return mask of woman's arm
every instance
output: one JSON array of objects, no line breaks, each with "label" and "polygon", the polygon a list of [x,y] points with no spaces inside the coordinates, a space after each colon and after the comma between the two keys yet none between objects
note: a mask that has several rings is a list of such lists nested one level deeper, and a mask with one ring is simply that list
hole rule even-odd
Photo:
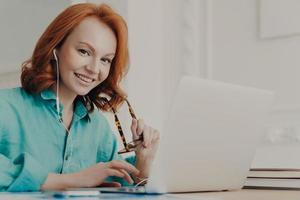
[{"label": "woman's arm", "polygon": [[99,163],[83,170],[79,172],[67,174],[52,174],[54,173],[49,174],[46,180],[42,186],[41,185],[41,190],[60,190],[68,188],[89,187],[95,187],[99,186],[104,183],[107,177],[112,176],[123,178],[132,185],[133,181],[129,174],[130,173],[136,176],[140,173],[135,167],[124,161],[116,160],[111,162],[103,163]]},{"label": "woman's arm", "polygon": [[133,176],[133,179],[134,177],[136,183],[137,183],[149,177],[150,169],[155,157],[158,148],[160,137],[160,133],[156,130],[150,126],[146,125],[142,119],[139,120],[133,119],[131,127],[131,129],[133,136],[133,140],[137,139],[138,138],[142,135],[143,135],[143,142],[137,146],[137,148],[135,152],[136,154],[136,165],[135,163],[136,168],[140,171],[140,173],[137,177]]}]

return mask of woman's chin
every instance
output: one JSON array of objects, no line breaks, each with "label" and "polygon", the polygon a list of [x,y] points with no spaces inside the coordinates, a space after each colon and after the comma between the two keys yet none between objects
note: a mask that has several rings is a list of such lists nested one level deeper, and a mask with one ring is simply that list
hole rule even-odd
[{"label": "woman's chin", "polygon": [[96,85],[83,86],[81,85],[75,84],[77,85],[72,86],[72,88],[73,92],[74,92],[78,95],[83,96],[88,94]]},{"label": "woman's chin", "polygon": [[84,96],[88,94],[90,91],[91,90],[85,90],[87,89],[83,90],[76,90],[76,94],[80,96]]}]

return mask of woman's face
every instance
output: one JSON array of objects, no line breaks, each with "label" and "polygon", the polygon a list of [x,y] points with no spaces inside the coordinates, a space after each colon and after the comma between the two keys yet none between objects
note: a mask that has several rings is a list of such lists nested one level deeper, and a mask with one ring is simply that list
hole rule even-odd
[{"label": "woman's face", "polygon": [[85,95],[107,78],[110,70],[111,64],[116,52],[117,40],[112,30],[106,25],[94,17],[88,17],[81,22],[71,33],[66,39],[62,46],[57,50],[57,54],[59,62],[60,80],[60,89],[65,92],[75,95]]}]

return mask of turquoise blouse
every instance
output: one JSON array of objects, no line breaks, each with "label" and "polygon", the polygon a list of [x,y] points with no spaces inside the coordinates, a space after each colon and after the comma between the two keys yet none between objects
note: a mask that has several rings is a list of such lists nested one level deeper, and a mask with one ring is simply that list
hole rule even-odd
[{"label": "turquoise blouse", "polygon": [[[122,159],[117,153],[117,141],[105,117],[96,108],[92,113],[88,113],[86,107],[80,102],[76,102],[72,124],[70,130],[70,135],[66,134],[64,126],[60,123],[56,109],[56,94],[51,90],[45,90],[38,94],[29,94],[23,88],[0,89],[0,191],[37,191],[46,179],[49,173],[70,173],[78,171],[100,162],[106,162],[117,159]],[[127,183],[122,179],[115,179],[125,185]],[[135,158],[130,158],[129,160],[133,165]],[[59,106],[63,111],[63,105]],[[115,178],[109,177],[110,180]]]}]

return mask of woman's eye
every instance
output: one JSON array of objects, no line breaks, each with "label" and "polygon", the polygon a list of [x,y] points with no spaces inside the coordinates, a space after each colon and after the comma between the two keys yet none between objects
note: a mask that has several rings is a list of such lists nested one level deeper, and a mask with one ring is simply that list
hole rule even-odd
[{"label": "woman's eye", "polygon": [[84,56],[89,56],[90,55],[88,51],[84,49],[78,49],[79,53]]},{"label": "woman's eye", "polygon": [[107,58],[102,58],[101,61],[102,63],[107,64],[111,64],[112,60]]}]

